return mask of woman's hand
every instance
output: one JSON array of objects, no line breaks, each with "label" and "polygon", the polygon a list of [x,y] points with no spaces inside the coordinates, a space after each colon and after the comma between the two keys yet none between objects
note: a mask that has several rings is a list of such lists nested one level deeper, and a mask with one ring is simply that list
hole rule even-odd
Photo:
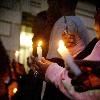
[{"label": "woman's hand", "polygon": [[42,58],[41,61],[37,61],[36,63],[39,68],[39,70],[38,71],[44,75],[45,75],[47,69],[50,65],[50,64],[54,63],[50,61],[45,59],[46,58]]},{"label": "woman's hand", "polygon": [[43,79],[44,79],[46,71],[50,64],[54,63],[50,61],[45,59],[46,58],[42,58],[41,61],[34,57],[32,59],[32,63],[30,68],[34,71],[34,75],[35,73],[37,77],[37,74],[41,75]]}]

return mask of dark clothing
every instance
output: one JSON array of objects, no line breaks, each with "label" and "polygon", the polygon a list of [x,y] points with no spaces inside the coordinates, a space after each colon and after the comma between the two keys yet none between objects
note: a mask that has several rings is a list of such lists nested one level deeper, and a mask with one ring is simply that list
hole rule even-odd
[{"label": "dark clothing", "polygon": [[71,100],[65,96],[60,90],[56,88],[54,84],[48,83],[46,85],[46,89],[44,95],[43,100]]},{"label": "dark clothing", "polygon": [[19,87],[18,91],[12,98],[12,100],[41,100],[41,95],[40,97],[41,92],[42,82],[39,78],[40,77],[35,77],[33,73],[33,75],[31,74],[32,75],[29,74],[25,76],[20,76],[18,80],[17,80]]},{"label": "dark clothing", "polygon": [[92,51],[95,45],[98,41],[97,37],[96,39],[95,37],[85,48],[85,49],[76,56],[75,59],[80,59],[78,60],[83,59],[89,55]]}]

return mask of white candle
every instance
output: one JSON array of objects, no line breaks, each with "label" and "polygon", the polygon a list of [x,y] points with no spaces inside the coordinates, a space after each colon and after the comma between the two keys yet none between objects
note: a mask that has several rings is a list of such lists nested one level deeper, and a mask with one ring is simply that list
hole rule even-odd
[{"label": "white candle", "polygon": [[17,63],[19,59],[19,51],[16,51],[15,54],[15,59]]},{"label": "white candle", "polygon": [[29,56],[32,56],[33,48],[31,46],[29,49]]},{"label": "white candle", "polygon": [[66,61],[66,57],[68,54],[68,50],[65,46],[63,40],[60,40],[59,43],[59,48],[57,49],[58,53],[62,56],[63,60]]},{"label": "white candle", "polygon": [[79,75],[81,74],[81,71],[78,67],[74,62],[73,58],[66,47],[65,46],[63,40],[60,40],[59,43],[59,48],[57,50],[58,52],[62,57],[65,62],[65,67],[67,63],[68,65],[77,77]]},{"label": "white candle", "polygon": [[42,56],[42,49],[41,44],[42,46],[42,41],[39,41],[37,48],[38,59],[41,60]]}]

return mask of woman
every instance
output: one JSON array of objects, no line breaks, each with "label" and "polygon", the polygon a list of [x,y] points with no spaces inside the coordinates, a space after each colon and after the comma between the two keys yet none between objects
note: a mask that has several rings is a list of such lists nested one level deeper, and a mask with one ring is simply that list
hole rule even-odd
[{"label": "woman", "polygon": [[[75,100],[99,100],[100,98],[100,91],[99,89],[91,90],[84,92],[80,93],[75,91],[74,88],[71,83],[71,79],[68,76],[68,71],[64,68],[60,67],[58,64],[50,62],[50,61],[43,59],[42,61],[38,62],[37,61],[37,65],[41,68],[38,70],[42,72],[42,75],[45,75],[45,80],[48,81],[49,81],[56,85],[56,87],[58,87],[65,95],[70,97],[70,99]],[[95,27],[97,35],[97,37],[99,40],[96,44],[90,55],[83,59],[86,60],[93,61],[97,60],[95,61],[100,61],[100,51],[99,53],[100,49],[100,8],[97,8],[97,12],[95,18]],[[99,83],[100,81],[100,77],[98,77],[99,79]],[[99,85],[100,87],[100,82]],[[96,79],[95,81],[97,81]]]}]

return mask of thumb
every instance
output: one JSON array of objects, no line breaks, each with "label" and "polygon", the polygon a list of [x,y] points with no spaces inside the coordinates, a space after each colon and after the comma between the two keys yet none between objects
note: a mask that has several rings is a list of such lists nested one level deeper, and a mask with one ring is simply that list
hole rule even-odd
[{"label": "thumb", "polygon": [[41,61],[42,62],[45,64],[50,65],[52,62],[48,60],[47,60],[44,58],[42,58]]},{"label": "thumb", "polygon": [[37,61],[36,64],[40,67],[44,65],[44,62],[42,61]]}]

